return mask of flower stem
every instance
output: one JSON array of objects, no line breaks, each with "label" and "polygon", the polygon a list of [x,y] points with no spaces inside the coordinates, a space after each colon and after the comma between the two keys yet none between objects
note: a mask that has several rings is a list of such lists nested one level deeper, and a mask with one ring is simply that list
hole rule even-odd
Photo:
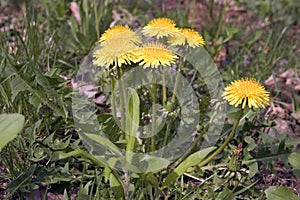
[{"label": "flower stem", "polygon": [[241,109],[240,114],[232,129],[230,133],[221,146],[212,154],[204,160],[198,164],[198,167],[202,167],[214,159],[218,154],[222,152],[222,151],[228,144],[233,137],[237,127],[238,127],[240,121],[243,115],[243,111],[245,110]]},{"label": "flower stem", "polygon": [[157,98],[156,93],[157,93],[156,76],[154,70],[153,72],[153,81],[154,83],[152,85],[152,102],[153,106],[152,115],[152,124],[151,133],[152,131],[151,138],[151,151],[155,151],[155,142],[156,126],[156,115],[157,105],[156,107],[157,102]]},{"label": "flower stem", "polygon": [[121,129],[124,133],[125,127],[125,102],[127,102],[126,99],[125,87],[123,81],[121,77],[122,77],[122,70],[119,66],[117,69],[117,71],[119,80],[119,84],[121,96],[120,97],[121,117]]},{"label": "flower stem", "polygon": [[167,101],[167,94],[166,85],[165,70],[166,69],[162,68],[162,93],[163,101],[163,105],[165,108]]},{"label": "flower stem", "polygon": [[111,83],[111,101],[112,109],[112,113],[114,117],[117,117],[116,112],[115,97],[114,93],[115,83],[115,77],[112,75],[110,75]]},{"label": "flower stem", "polygon": [[180,73],[182,69],[183,62],[180,58],[179,62],[178,66],[179,66],[177,74],[175,81],[175,83],[173,93],[171,100],[171,103],[174,104],[176,96],[176,93],[178,86],[179,79],[181,74]]},{"label": "flower stem", "polygon": [[[131,137],[131,135],[127,135],[126,130],[126,123],[125,118],[126,116],[125,111],[125,107],[127,110],[125,103],[127,104],[126,90],[125,87],[122,77],[123,73],[121,68],[119,67],[118,66],[117,70],[119,81],[120,93],[120,98],[121,116],[121,129],[124,135],[124,137],[126,141],[129,141],[128,137]],[[129,172],[126,170],[124,173],[124,185],[123,183],[124,195],[125,199],[127,200],[129,195],[128,192],[129,192],[130,178]],[[128,148],[128,144],[127,142],[126,151],[126,158],[127,162],[131,162],[131,155]]]}]

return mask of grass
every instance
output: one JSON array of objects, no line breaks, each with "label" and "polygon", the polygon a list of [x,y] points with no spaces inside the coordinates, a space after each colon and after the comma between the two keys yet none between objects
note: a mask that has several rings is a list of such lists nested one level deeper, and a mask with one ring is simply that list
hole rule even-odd
[{"label": "grass", "polygon": [[[66,199],[75,196],[79,199],[118,199],[117,180],[113,179],[109,169],[97,166],[86,154],[82,153],[78,156],[67,156],[63,159],[59,158],[60,152],[73,153],[85,148],[75,128],[72,110],[72,80],[78,71],[82,60],[97,44],[98,37],[109,27],[112,20],[112,9],[126,8],[145,24],[153,17],[167,16],[175,20],[179,26],[199,28],[195,20],[190,23],[187,17],[193,9],[184,10],[181,4],[177,3],[171,11],[167,11],[165,3],[152,4],[147,1],[140,1],[136,4],[115,4],[110,1],[85,0],[77,1],[81,17],[80,26],[69,9],[70,1],[28,0],[23,2],[26,9],[19,18],[19,26],[0,33],[0,103],[1,113],[19,113],[25,116],[25,125],[19,136],[2,149],[0,159],[0,197],[8,199],[20,199],[25,196],[33,199],[36,191],[46,194],[57,194]],[[212,1],[205,3],[213,20],[200,29],[208,44],[204,47],[214,59],[225,49],[226,58],[217,63],[225,85],[236,79],[247,76],[255,78],[263,82],[271,75],[290,68],[298,70],[299,58],[299,41],[292,31],[292,26],[299,26],[298,16],[299,8],[296,1],[286,1],[288,5],[283,8],[281,1],[258,1],[254,4],[243,1],[236,2],[247,7],[247,12],[252,12],[258,15],[258,21],[262,22],[265,17],[269,17],[270,23],[261,29],[254,29],[222,23],[226,11],[225,7]],[[262,164],[273,170],[276,159],[281,156],[284,165],[288,168],[288,155],[295,150],[296,144],[292,144],[286,134],[280,135],[275,131],[277,140],[268,135],[265,130],[275,124],[263,118],[262,113],[249,112],[243,126],[227,148],[205,168],[192,167],[160,194],[161,199],[231,199],[235,198],[264,199],[269,194],[254,186],[259,180],[254,177]],[[154,189],[149,186],[166,176],[168,170],[139,179],[135,173],[128,184],[130,199],[154,199]],[[229,171],[226,167],[233,150],[240,143],[244,145],[243,165],[234,173]],[[192,79],[203,104],[201,108],[206,111],[210,100],[203,80],[199,77]],[[116,140],[114,133],[119,131],[111,117],[103,116],[100,120],[105,121],[103,129],[111,132],[110,139]],[[204,131],[212,114],[208,111],[199,124],[199,132]],[[227,116],[229,120],[235,120],[235,110],[231,110]],[[188,65],[183,68],[184,75],[188,76],[192,69]],[[224,131],[231,127],[230,121],[225,123]],[[115,176],[126,180],[120,172],[115,172]],[[168,129],[176,131],[176,124],[172,124]],[[149,106],[145,104],[140,110],[147,110]],[[6,5],[8,1],[0,1],[2,5]],[[282,65],[283,61],[287,61],[289,65]],[[108,90],[104,83],[103,90]],[[261,143],[256,142],[259,136]]]}]

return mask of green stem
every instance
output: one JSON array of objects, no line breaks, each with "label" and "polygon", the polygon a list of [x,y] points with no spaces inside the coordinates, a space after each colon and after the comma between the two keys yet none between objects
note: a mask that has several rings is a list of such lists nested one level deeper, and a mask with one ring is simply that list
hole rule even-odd
[{"label": "green stem", "polygon": [[167,125],[166,131],[165,134],[163,142],[163,145],[161,146],[165,147],[167,143],[168,138],[170,133],[170,127],[171,121],[169,121]]},{"label": "green stem", "polygon": [[180,58],[179,62],[178,66],[179,66],[175,82],[175,84],[172,97],[171,99],[171,103],[174,104],[176,97],[176,92],[178,87],[179,79],[181,74],[180,73],[182,69],[183,62]]},{"label": "green stem", "polygon": [[121,128],[124,133],[125,127],[125,109],[124,111],[125,106],[125,102],[127,102],[126,100],[125,87],[123,81],[121,77],[122,77],[122,69],[119,67],[117,67],[117,72],[119,80],[118,79],[119,83],[120,91],[121,95],[120,97],[121,117]]},{"label": "green stem", "polygon": [[215,39],[218,39],[220,34],[223,27],[223,21],[226,9],[227,9],[228,4],[228,0],[226,0],[225,4],[222,10],[218,20],[218,27],[215,37]]},{"label": "green stem", "polygon": [[223,144],[212,154],[204,160],[198,164],[198,167],[202,167],[214,159],[217,155],[223,151],[223,150],[228,144],[233,137],[237,127],[238,127],[241,117],[242,119],[243,113],[243,108],[240,112],[240,114],[231,131],[227,138],[225,140]]},{"label": "green stem", "polygon": [[[126,91],[124,83],[122,79],[123,72],[121,67],[117,67],[117,72],[119,80],[120,98],[121,116],[121,129],[124,135],[124,137],[126,141],[130,141],[130,139],[131,135],[126,134],[126,125],[125,116],[126,118],[125,109],[125,103],[127,103]],[[124,174],[124,182],[123,187],[124,193],[124,197],[126,200],[128,199],[129,191],[130,180],[130,176],[128,171],[125,171]],[[131,159],[130,148],[127,142],[126,147],[126,158],[129,163]]]},{"label": "green stem", "polygon": [[114,93],[115,83],[115,77],[112,75],[110,75],[111,83],[111,101],[113,116],[116,117],[116,112],[115,97]]},{"label": "green stem", "polygon": [[155,151],[155,143],[156,127],[156,115],[157,105],[156,107],[157,101],[157,95],[156,97],[157,92],[156,77],[154,70],[153,72],[153,77],[154,83],[152,85],[152,102],[153,106],[152,115],[152,124],[151,133],[152,131],[151,138],[151,151]]},{"label": "green stem", "polygon": [[167,101],[167,95],[166,84],[165,71],[163,67],[162,69],[162,90],[163,104],[164,108],[165,108]]},{"label": "green stem", "polygon": [[99,21],[97,10],[97,5],[96,0],[94,0],[94,4],[93,2],[94,6],[94,10],[95,20],[96,28],[97,38],[100,38]]}]

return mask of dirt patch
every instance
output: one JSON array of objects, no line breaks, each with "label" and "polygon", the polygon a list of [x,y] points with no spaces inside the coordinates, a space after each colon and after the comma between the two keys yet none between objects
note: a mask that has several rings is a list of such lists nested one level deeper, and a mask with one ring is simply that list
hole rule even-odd
[{"label": "dirt patch", "polygon": [[[276,124],[275,129],[281,134],[288,134],[288,136],[298,139],[300,144],[300,82],[300,71],[296,71],[292,69],[290,69],[280,74],[269,77],[265,82],[266,87],[271,91],[273,99],[271,104],[266,113],[267,118],[274,120]],[[268,133],[273,137],[275,137],[274,129],[270,129]]]}]

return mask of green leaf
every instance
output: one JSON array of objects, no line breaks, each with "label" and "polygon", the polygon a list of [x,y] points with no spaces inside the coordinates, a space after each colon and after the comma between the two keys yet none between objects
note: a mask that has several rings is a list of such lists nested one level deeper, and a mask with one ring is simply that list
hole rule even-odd
[{"label": "green leaf", "polygon": [[124,198],[124,193],[122,185],[120,182],[113,173],[110,173],[110,186],[113,191],[115,195],[115,198],[119,200],[123,200]]},{"label": "green leaf", "polygon": [[147,160],[148,164],[148,167],[147,171],[152,172],[158,171],[162,169],[167,167],[170,163],[170,161],[166,159],[157,157],[151,157]]},{"label": "green leaf", "polygon": [[5,145],[16,137],[18,133],[22,130],[24,123],[24,116],[20,114],[1,114],[0,117],[0,138],[1,136],[0,143],[0,152]]},{"label": "green leaf", "polygon": [[[54,88],[53,84],[51,83],[50,82],[46,76],[39,70],[38,69],[34,69],[34,70],[36,77],[35,77],[38,84],[44,89],[43,92],[47,93],[48,99],[52,99],[54,107],[55,105],[56,107],[57,108],[62,110],[59,112],[64,112],[64,113],[67,118],[68,114],[68,113],[66,109],[62,99],[55,89]],[[57,84],[56,82],[55,84]]]},{"label": "green leaf", "polygon": [[57,105],[49,100],[46,96],[45,93],[45,91],[39,91],[39,90],[32,87],[31,88],[30,82],[26,82],[28,81],[22,77],[22,76],[18,74],[17,70],[15,68],[11,67],[12,71],[14,72],[17,79],[20,83],[21,84],[23,84],[26,89],[34,95],[42,102],[48,106],[50,108],[58,115],[64,117],[68,116],[67,115],[62,108]]},{"label": "green leaf", "polygon": [[32,184],[31,179],[32,181],[32,176],[36,170],[36,165],[31,165],[29,169],[27,169],[23,172],[22,172],[15,178],[10,182],[6,189],[6,192],[8,192],[8,194],[13,194],[21,187],[25,185],[29,185]]},{"label": "green leaf", "polygon": [[294,152],[295,153],[291,153],[288,158],[288,159],[290,163],[294,169],[300,169],[300,153]]},{"label": "green leaf", "polygon": [[[114,144],[108,139],[107,138],[100,135],[88,133],[83,133],[84,135],[103,146],[107,149],[111,151],[120,156],[122,156],[123,155],[118,147]],[[93,146],[92,142],[90,145]],[[86,139],[85,142],[87,142]]]},{"label": "green leaf", "polygon": [[68,194],[66,189],[64,189],[63,199],[65,200],[69,200]]},{"label": "green leaf", "polygon": [[298,177],[300,177],[300,153],[294,152],[295,153],[291,153],[288,157],[289,162],[292,166],[294,171],[294,174]]},{"label": "green leaf", "polygon": [[22,81],[21,81],[19,77],[14,77],[10,82],[10,87],[12,92],[12,96],[11,97],[12,101],[14,101],[15,97],[21,92],[26,90],[27,89],[26,85],[24,85]]},{"label": "green leaf", "polygon": [[158,179],[152,174],[154,173],[148,173],[146,176],[149,182],[153,185],[158,187],[159,185]]},{"label": "green leaf", "polygon": [[125,128],[126,136],[126,151],[132,152],[134,148],[136,136],[138,130],[139,124],[140,104],[140,102],[139,97],[137,93],[134,89],[130,88],[130,98],[127,105],[126,114],[126,130]]},{"label": "green leaf", "polygon": [[286,188],[282,186],[270,186],[265,192],[267,199],[268,200],[299,200],[299,199],[296,194],[293,193],[293,192]]},{"label": "green leaf", "polygon": [[[245,123],[247,118],[250,121],[252,121],[257,114],[258,111],[254,111],[251,109],[247,108],[244,110],[244,114],[239,123],[239,126],[243,126]],[[227,113],[226,116],[232,123],[235,123],[238,118],[240,114],[240,111],[236,111],[235,109],[235,111]]]},{"label": "green leaf", "polygon": [[249,164],[248,163],[249,171],[249,176],[248,174],[249,178],[252,178],[258,171],[258,166],[257,162],[253,162]]},{"label": "green leaf", "polygon": [[180,176],[189,168],[196,165],[202,161],[207,155],[215,149],[217,148],[215,147],[210,147],[199,151],[192,154],[187,158],[178,166],[176,167],[172,173],[168,175],[165,181],[162,185],[162,188],[166,187],[168,185],[174,181]]},{"label": "green leaf", "polygon": [[62,151],[55,151],[52,156],[51,159],[52,161],[56,161],[70,157],[74,157],[77,156],[82,157],[86,159],[88,159],[92,161],[96,164],[101,167],[105,167],[107,165],[105,159],[99,156],[94,156],[82,150],[78,149],[67,153]]}]

